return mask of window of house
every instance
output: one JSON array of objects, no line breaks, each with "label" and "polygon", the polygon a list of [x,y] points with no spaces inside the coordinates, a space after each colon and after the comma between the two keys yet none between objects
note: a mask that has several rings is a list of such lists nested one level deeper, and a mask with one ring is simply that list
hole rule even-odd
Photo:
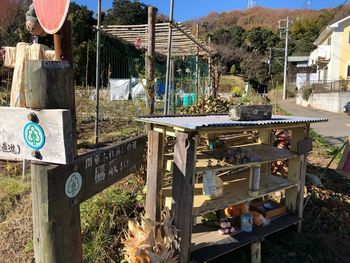
[{"label": "window of house", "polygon": [[347,64],[347,76],[349,79],[350,75],[350,64]]}]

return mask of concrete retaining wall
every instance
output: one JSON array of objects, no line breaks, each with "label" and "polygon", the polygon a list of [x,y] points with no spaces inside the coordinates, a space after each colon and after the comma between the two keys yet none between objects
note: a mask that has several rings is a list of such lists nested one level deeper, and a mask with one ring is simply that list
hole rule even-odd
[{"label": "concrete retaining wall", "polygon": [[350,92],[334,92],[330,93],[326,93],[312,94],[309,99],[308,101],[304,100],[300,94],[298,94],[296,102],[298,104],[305,107],[309,106],[315,108],[327,111],[334,112],[338,113],[343,112],[343,108],[345,104],[349,101],[350,101]]}]

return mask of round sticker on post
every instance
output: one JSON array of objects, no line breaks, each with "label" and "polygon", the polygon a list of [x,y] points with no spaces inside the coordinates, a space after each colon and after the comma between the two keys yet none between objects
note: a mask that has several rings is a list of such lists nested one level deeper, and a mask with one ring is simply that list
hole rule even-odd
[{"label": "round sticker on post", "polygon": [[68,178],[65,184],[65,192],[66,196],[70,198],[75,198],[73,197],[77,196],[81,189],[82,185],[82,177],[80,173],[76,172],[73,172]]},{"label": "round sticker on post", "polygon": [[26,124],[23,130],[23,134],[26,145],[35,150],[39,150],[44,146],[45,142],[45,134],[41,126],[33,122],[29,122],[31,123]]}]

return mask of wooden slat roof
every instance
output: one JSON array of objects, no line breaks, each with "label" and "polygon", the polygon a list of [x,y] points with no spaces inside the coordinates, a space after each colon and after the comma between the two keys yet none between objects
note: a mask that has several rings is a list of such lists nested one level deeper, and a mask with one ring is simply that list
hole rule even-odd
[{"label": "wooden slat roof", "polygon": [[[155,26],[156,37],[155,35],[155,52],[167,56],[168,36],[169,25],[173,26],[172,49],[172,56],[187,56],[196,55],[198,47],[199,55],[208,57],[213,56],[218,52],[216,50],[208,45],[203,41],[194,36],[188,28],[179,23],[157,23]],[[141,25],[109,25],[101,27],[102,32],[108,35],[125,41],[132,45],[135,45],[136,39],[140,38],[143,47],[147,48],[148,25],[146,23]]]}]

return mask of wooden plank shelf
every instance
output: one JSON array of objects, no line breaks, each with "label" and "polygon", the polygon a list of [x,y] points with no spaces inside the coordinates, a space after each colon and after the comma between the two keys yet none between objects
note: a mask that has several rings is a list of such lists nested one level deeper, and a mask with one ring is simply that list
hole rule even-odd
[{"label": "wooden plank shelf", "polygon": [[[224,192],[222,197],[211,200],[209,197],[202,195],[203,187],[202,183],[195,184],[193,208],[193,216],[200,216],[217,210],[226,208],[226,207],[255,199],[277,191],[288,189],[296,186],[299,184],[290,182],[283,178],[271,175],[261,175],[260,186],[258,196],[252,196],[248,194],[249,175],[246,171],[245,173],[234,174],[224,177]],[[163,194],[166,206],[171,207],[171,200],[172,192],[171,186],[163,188]]]},{"label": "wooden plank shelf", "polygon": [[[267,163],[278,160],[289,159],[297,156],[296,154],[288,150],[284,149],[280,149],[271,145],[263,144],[252,144],[250,145],[238,146],[230,147],[220,150],[202,152],[198,152],[196,158],[196,173],[201,173],[206,170],[222,171],[229,170],[242,167],[247,167],[258,164]],[[220,166],[216,165],[218,161],[217,156],[223,155],[224,152],[230,149],[234,149],[236,148],[240,148],[244,151],[249,150],[257,156],[257,155],[261,157],[258,161],[253,161],[245,163],[239,164],[225,164]],[[173,153],[165,155],[166,164],[166,168],[168,171],[172,171],[173,163]],[[208,167],[208,162],[212,162],[212,166]]]},{"label": "wooden plank shelf", "polygon": [[298,223],[301,219],[297,216],[286,214],[283,216],[273,219],[269,225],[254,227],[252,232],[240,232],[232,236],[226,235],[221,235],[217,232],[217,228],[213,227],[205,226],[201,224],[193,227],[192,242],[191,262],[208,262],[214,259],[255,241],[258,241],[267,236],[290,226]]}]

